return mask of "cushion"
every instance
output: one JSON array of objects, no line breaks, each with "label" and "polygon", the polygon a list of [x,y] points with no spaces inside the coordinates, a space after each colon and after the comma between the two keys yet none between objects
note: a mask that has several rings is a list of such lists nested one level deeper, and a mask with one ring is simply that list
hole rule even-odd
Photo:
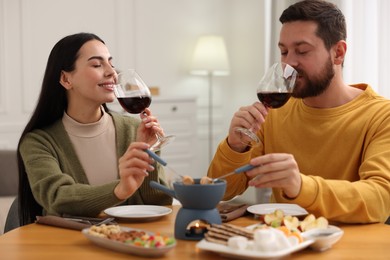
[{"label": "cushion", "polygon": [[17,154],[15,150],[0,150],[0,196],[16,196],[18,192],[18,171],[17,158]]},{"label": "cushion", "polygon": [[5,197],[0,197],[0,235],[4,233],[4,230],[7,217],[9,210],[15,198],[14,196],[3,196]]}]

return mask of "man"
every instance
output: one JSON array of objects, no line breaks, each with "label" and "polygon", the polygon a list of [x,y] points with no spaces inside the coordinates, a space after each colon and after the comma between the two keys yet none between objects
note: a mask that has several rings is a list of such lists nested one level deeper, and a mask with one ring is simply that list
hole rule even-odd
[{"label": "man", "polygon": [[[363,223],[384,222],[390,214],[390,101],[376,94],[368,84],[347,85],[342,78],[342,68],[347,48],[345,18],[339,9],[331,3],[319,0],[309,0],[296,3],[285,10],[280,18],[282,26],[278,45],[280,49],[281,61],[293,66],[299,74],[292,98],[282,107],[277,109],[267,109],[259,102],[239,109],[232,118],[228,136],[219,146],[209,169],[208,175],[213,178],[227,173],[249,162],[256,167],[244,174],[236,174],[227,178],[227,189],[224,199],[229,199],[244,192],[248,186],[273,189],[272,201],[280,203],[295,203],[317,216],[324,216],[330,220],[348,223]],[[252,128],[257,124],[257,134],[262,142],[259,146],[249,147],[241,142],[239,133],[234,130],[238,127]]]}]

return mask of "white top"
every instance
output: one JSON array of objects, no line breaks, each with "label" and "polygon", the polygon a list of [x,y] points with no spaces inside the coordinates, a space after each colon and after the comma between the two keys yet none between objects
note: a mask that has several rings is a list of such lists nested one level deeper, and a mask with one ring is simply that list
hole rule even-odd
[{"label": "white top", "polygon": [[115,134],[115,128],[111,116],[102,110],[102,117],[98,122],[87,124],[83,124],[76,121],[69,116],[64,112],[62,121],[68,134],[87,177],[91,185],[101,185],[112,181],[118,179],[118,159],[116,155]]}]

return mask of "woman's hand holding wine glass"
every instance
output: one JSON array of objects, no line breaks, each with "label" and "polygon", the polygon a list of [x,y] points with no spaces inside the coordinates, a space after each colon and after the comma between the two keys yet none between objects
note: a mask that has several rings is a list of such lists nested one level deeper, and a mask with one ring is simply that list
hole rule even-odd
[{"label": "woman's hand holding wine glass", "polygon": [[[119,102],[123,109],[129,113],[134,114],[142,114],[141,119],[146,123],[152,124],[153,120],[151,118],[147,119],[150,115],[150,111],[146,109],[150,106],[152,99],[151,93],[149,89],[145,83],[139,75],[135,70],[130,69],[119,73],[117,83],[114,89],[114,92]],[[155,131],[155,135],[157,140],[149,149],[153,151],[157,151],[170,142],[174,140],[175,136],[172,135],[168,136],[164,136],[160,131]],[[145,120],[149,120],[149,122],[145,122]]]},{"label": "woman's hand holding wine glass", "polygon": [[152,145],[156,143],[157,139],[156,135],[159,134],[160,136],[164,136],[164,132],[159,123],[158,119],[154,116],[149,108],[146,108],[140,115],[142,122],[139,126],[137,130],[137,141],[145,142],[152,146]]},{"label": "woman's hand holding wine glass", "polygon": [[[259,145],[260,140],[255,133],[259,128],[261,123],[264,122],[268,109],[274,109],[282,107],[289,99],[293,91],[298,73],[293,67],[285,63],[279,62],[272,65],[267,71],[260,81],[257,88],[257,96],[261,103],[256,103],[251,106],[243,107],[237,112],[232,120],[232,124],[235,132],[239,134],[241,143],[248,147]],[[234,125],[240,123],[241,123],[241,127],[234,127]]]}]

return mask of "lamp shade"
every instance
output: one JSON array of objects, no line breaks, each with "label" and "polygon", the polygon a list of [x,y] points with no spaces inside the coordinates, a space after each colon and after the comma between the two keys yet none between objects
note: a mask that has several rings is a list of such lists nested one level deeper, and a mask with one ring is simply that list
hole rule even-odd
[{"label": "lamp shade", "polygon": [[226,49],[224,40],[221,36],[213,35],[204,35],[199,38],[196,45],[193,56],[191,69],[191,73],[195,75],[206,75],[210,73],[214,75],[229,75],[229,63]]}]

